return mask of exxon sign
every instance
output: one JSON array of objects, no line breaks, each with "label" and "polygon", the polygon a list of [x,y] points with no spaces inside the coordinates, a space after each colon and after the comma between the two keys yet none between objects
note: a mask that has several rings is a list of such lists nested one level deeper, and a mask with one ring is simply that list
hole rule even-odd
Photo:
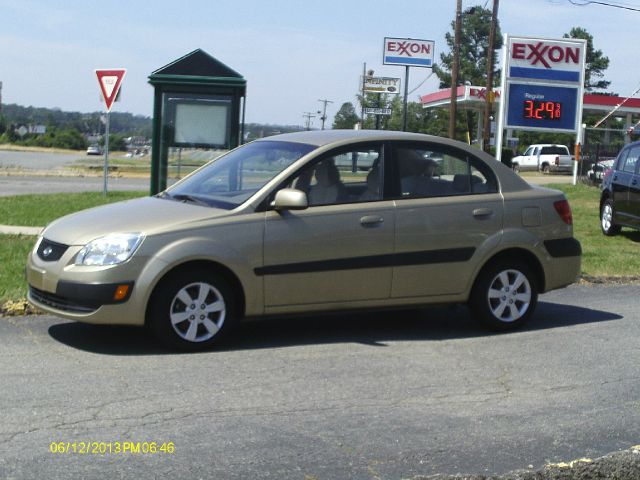
[{"label": "exxon sign", "polygon": [[508,62],[509,66],[508,77],[513,78],[547,80],[574,83],[581,83],[581,78],[585,44],[583,41],[567,40],[538,39],[522,37],[509,37]]},{"label": "exxon sign", "polygon": [[393,38],[385,37],[384,41],[383,64],[388,65],[418,66],[421,67],[432,67],[434,55],[434,42],[430,40],[424,40],[401,38]]}]

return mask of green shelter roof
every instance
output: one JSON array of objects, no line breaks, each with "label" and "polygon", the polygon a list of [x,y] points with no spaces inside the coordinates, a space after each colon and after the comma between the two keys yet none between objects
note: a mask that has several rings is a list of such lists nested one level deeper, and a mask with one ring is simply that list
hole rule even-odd
[{"label": "green shelter roof", "polygon": [[233,85],[241,87],[246,86],[246,81],[242,75],[213,57],[201,49],[197,49],[180,58],[156,70],[150,74],[149,79],[150,83],[154,84],[173,83],[202,84]]},{"label": "green shelter roof", "polygon": [[243,78],[240,74],[216,59],[201,49],[196,49],[190,53],[154,71],[151,75],[180,75],[210,77],[228,77]]}]

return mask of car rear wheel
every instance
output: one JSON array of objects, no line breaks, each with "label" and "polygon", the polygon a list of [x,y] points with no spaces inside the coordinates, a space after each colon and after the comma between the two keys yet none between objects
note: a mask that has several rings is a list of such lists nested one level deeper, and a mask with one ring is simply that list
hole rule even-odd
[{"label": "car rear wheel", "polygon": [[220,276],[202,269],[176,273],[165,279],[158,287],[151,300],[150,317],[150,326],[159,340],[169,347],[187,351],[196,351],[208,349],[219,341],[230,330],[235,318],[233,296],[227,282]]},{"label": "car rear wheel", "polygon": [[601,218],[601,227],[603,234],[609,236],[613,236],[617,234],[621,231],[621,227],[615,224],[613,218],[613,203],[610,199],[606,199],[602,206],[600,218]]},{"label": "car rear wheel", "polygon": [[542,173],[547,174],[551,173],[550,172],[550,168],[549,164],[546,164],[546,163],[542,165],[541,169]]},{"label": "car rear wheel", "polygon": [[471,296],[470,303],[474,314],[478,316],[479,320],[487,326],[495,330],[511,330],[519,327],[527,321],[535,309],[538,296],[536,279],[529,268],[521,262],[504,260],[494,263],[484,270],[477,279]]}]

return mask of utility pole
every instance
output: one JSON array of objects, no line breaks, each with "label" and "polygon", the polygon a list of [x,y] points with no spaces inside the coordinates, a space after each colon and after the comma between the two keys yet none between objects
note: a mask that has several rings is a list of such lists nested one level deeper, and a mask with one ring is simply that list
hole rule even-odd
[{"label": "utility pole", "polygon": [[365,95],[365,88],[367,72],[366,69],[366,61],[363,65],[363,69],[361,91],[362,96],[361,99],[361,113],[360,128],[363,129],[364,127],[364,123]]},{"label": "utility pole", "polygon": [[483,138],[482,147],[485,152],[490,152],[490,138],[491,134],[490,121],[491,112],[495,95],[493,91],[494,52],[494,42],[496,34],[498,15],[499,0],[493,0],[493,6],[489,37],[487,71],[486,99],[483,122]]},{"label": "utility pole", "polygon": [[451,90],[450,103],[449,138],[454,139],[455,137],[455,133],[457,110],[457,89],[458,77],[460,50],[461,22],[462,11],[462,0],[457,0],[456,5],[455,30],[454,35],[454,41],[453,62],[451,74]]},{"label": "utility pole", "polygon": [[305,112],[304,111],[303,116],[306,120],[305,121],[305,127],[307,131],[311,129],[310,128],[311,119],[316,117],[315,116],[315,115],[310,112]]},{"label": "utility pole", "polygon": [[325,128],[325,122],[327,118],[326,113],[327,104],[329,103],[333,103],[335,102],[325,99],[319,99],[318,101],[323,103],[323,108],[322,112],[318,111],[317,113],[322,113],[322,115],[320,118],[322,122],[322,126],[321,129],[324,130]]},{"label": "utility pole", "polygon": [[2,85],[3,87],[2,81],[0,81],[0,115],[2,112]]}]

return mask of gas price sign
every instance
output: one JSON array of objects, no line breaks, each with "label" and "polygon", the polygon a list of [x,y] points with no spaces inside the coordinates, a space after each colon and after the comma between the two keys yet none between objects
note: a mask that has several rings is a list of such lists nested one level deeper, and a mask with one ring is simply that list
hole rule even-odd
[{"label": "gas price sign", "polygon": [[562,105],[560,102],[548,101],[524,100],[524,112],[523,114],[525,119],[535,119],[540,120],[544,119],[549,120],[560,120],[562,115]]},{"label": "gas price sign", "polygon": [[512,128],[519,128],[547,130],[575,131],[577,118],[576,114],[578,106],[578,87],[562,87],[555,85],[529,84],[511,83],[508,96],[507,119],[508,125]]}]

